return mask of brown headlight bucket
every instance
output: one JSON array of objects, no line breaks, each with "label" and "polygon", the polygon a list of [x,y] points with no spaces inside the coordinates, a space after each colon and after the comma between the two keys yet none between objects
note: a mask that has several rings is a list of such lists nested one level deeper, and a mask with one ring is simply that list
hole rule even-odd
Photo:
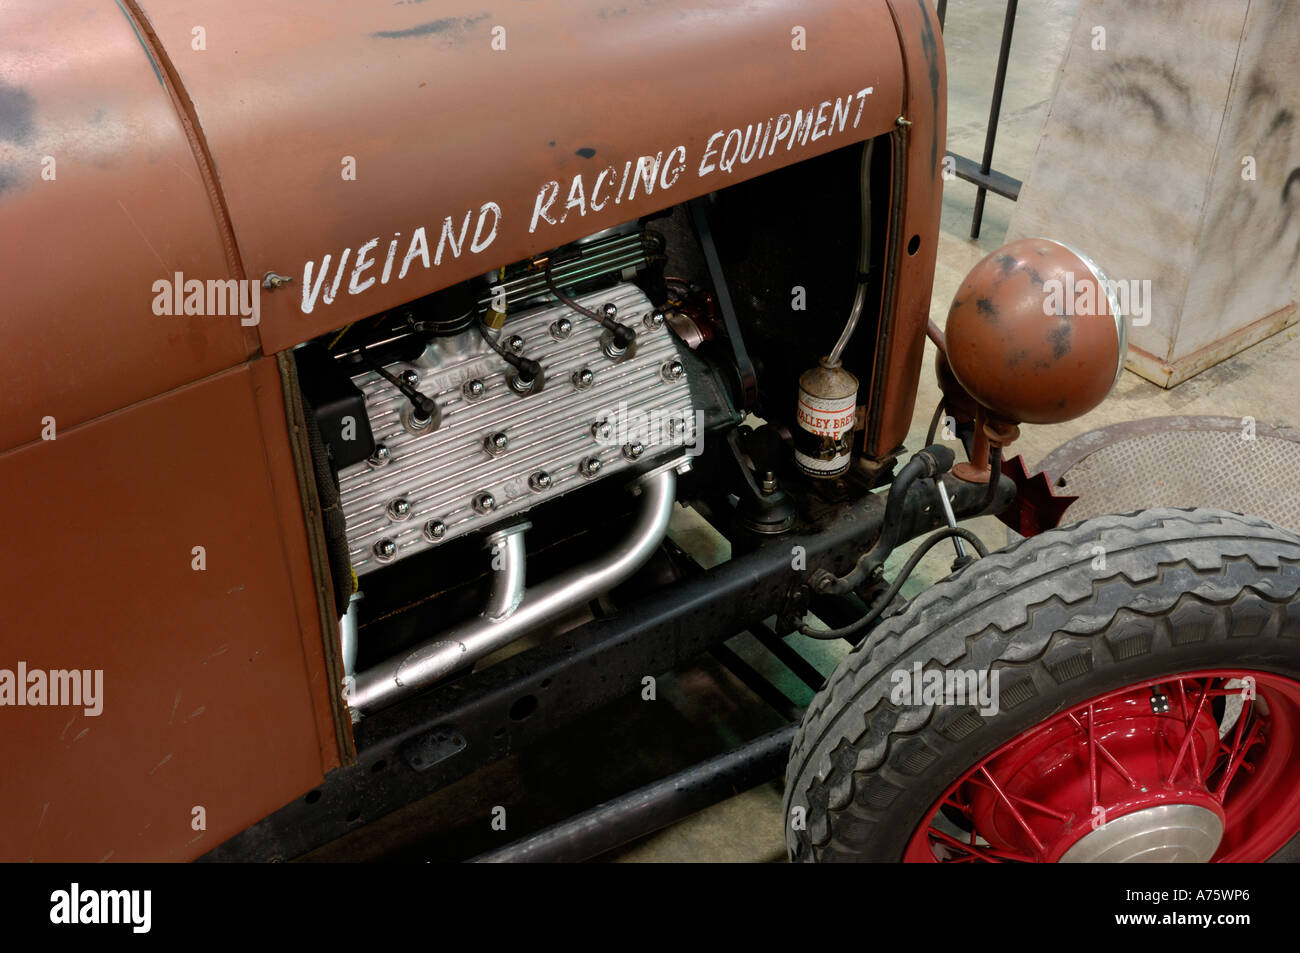
[{"label": "brown headlight bucket", "polygon": [[945,330],[947,361],[958,383],[995,416],[1012,422],[1055,423],[1078,417],[1096,407],[1114,387],[1122,370],[1126,344],[1126,323],[1117,306],[1113,286],[1090,258],[1055,240],[1031,238],[1009,243],[980,261],[967,275],[953,301]]}]

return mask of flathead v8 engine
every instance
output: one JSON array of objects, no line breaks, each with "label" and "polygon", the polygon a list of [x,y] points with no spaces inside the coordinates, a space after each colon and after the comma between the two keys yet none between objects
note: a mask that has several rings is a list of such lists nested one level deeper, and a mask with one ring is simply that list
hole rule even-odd
[{"label": "flathead v8 engine", "polygon": [[[339,610],[347,690],[354,712],[386,704],[390,693],[413,685],[412,665],[430,682],[586,600],[586,585],[561,586],[524,604],[524,535],[538,509],[594,484],[626,483],[638,492],[657,474],[686,472],[706,427],[735,419],[726,389],[698,348],[707,336],[678,295],[669,295],[662,273],[662,237],[635,227],[608,233],[443,291],[299,347],[296,361]],[[480,537],[492,556],[488,602],[468,621],[456,600],[434,620],[446,628],[429,649],[427,622],[402,621],[409,607],[389,580],[409,562],[423,592],[445,593],[483,574],[489,563],[470,539]],[[659,488],[648,532],[616,553],[579,571],[607,583],[630,573],[661,539],[673,499]],[[365,615],[400,634],[380,641],[399,652],[390,663],[356,673],[363,599]],[[402,657],[405,630],[425,638],[424,647]],[[683,309],[657,307],[652,296]],[[407,602],[429,603],[423,594]]]},{"label": "flathead v8 engine", "polygon": [[[580,297],[575,303],[636,332],[634,341],[622,347],[602,324],[560,301],[513,314],[496,342],[473,326],[454,335],[432,337],[416,357],[356,375],[376,447],[368,459],[340,469],[339,476],[351,565],[359,575],[391,561],[501,522],[552,496],[563,495],[594,480],[648,466],[695,441],[696,424],[686,366],[664,316],[634,284],[624,283]],[[436,403],[437,410],[424,417],[393,378]],[[541,366],[532,378],[498,354],[493,344]]]}]

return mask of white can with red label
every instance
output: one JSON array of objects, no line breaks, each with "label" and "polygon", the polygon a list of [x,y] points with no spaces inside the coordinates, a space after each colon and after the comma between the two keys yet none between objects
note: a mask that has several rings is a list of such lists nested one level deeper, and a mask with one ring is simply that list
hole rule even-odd
[{"label": "white can with red label", "polygon": [[805,373],[800,377],[796,418],[797,427],[794,435],[795,459],[800,469],[812,476],[827,478],[841,475],[848,470],[852,457],[852,437],[856,422],[858,380],[842,367],[829,367],[824,364]]}]

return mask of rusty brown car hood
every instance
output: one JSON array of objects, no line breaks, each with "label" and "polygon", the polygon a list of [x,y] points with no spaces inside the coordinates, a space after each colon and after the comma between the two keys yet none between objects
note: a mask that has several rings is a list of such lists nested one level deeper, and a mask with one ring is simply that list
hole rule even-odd
[{"label": "rusty brown car hood", "polygon": [[[257,277],[270,269],[294,277],[294,287],[268,301],[261,335],[265,349],[274,350],[510,261],[879,131],[899,113],[902,66],[886,5],[771,2],[540,2],[276,3],[248,0],[176,4],[143,0],[145,13],[191,98],[216,167],[247,272]],[[699,174],[711,135],[719,152],[731,128],[753,128],[837,98],[849,108],[845,129],[797,144],[769,142],[763,159]],[[811,38],[808,51],[792,50],[792,28],[798,24]],[[194,25],[206,24],[207,51],[190,50]],[[554,202],[535,216],[538,193],[554,181]],[[642,188],[630,195],[638,161],[644,156]],[[375,262],[351,281],[358,254]],[[332,302],[328,301],[344,255],[348,262]],[[649,195],[643,185],[658,162]]]}]

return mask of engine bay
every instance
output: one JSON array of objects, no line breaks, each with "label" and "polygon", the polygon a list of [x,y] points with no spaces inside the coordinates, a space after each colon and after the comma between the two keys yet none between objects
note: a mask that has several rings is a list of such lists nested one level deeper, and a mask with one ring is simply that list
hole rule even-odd
[{"label": "engine bay", "polygon": [[[864,255],[855,208],[786,202],[781,213],[756,216],[775,199],[809,187],[882,189],[887,177],[870,178],[869,151],[857,146],[588,237],[514,263],[304,343],[294,350],[340,626],[346,690],[358,718],[358,678],[382,669],[406,690],[412,665],[427,664],[437,680],[472,664],[528,614],[514,612],[530,593],[574,573],[600,576],[626,547],[628,526],[666,521],[673,502],[691,505],[712,522],[741,529],[734,543],[742,549],[791,530],[801,509],[808,521],[819,505],[869,492],[876,470],[848,471],[852,441],[862,433],[855,379],[829,403],[794,380],[834,343],[845,313],[878,307],[881,290],[852,259]],[[647,515],[642,494],[666,473],[674,474],[668,511]],[[486,620],[491,630],[467,632],[464,652],[430,664],[433,647]],[[577,579],[557,596],[555,611],[573,610],[600,593],[583,593]],[[871,328],[858,335],[851,359],[860,367],[874,342]],[[834,403],[839,414],[808,414]]]}]

